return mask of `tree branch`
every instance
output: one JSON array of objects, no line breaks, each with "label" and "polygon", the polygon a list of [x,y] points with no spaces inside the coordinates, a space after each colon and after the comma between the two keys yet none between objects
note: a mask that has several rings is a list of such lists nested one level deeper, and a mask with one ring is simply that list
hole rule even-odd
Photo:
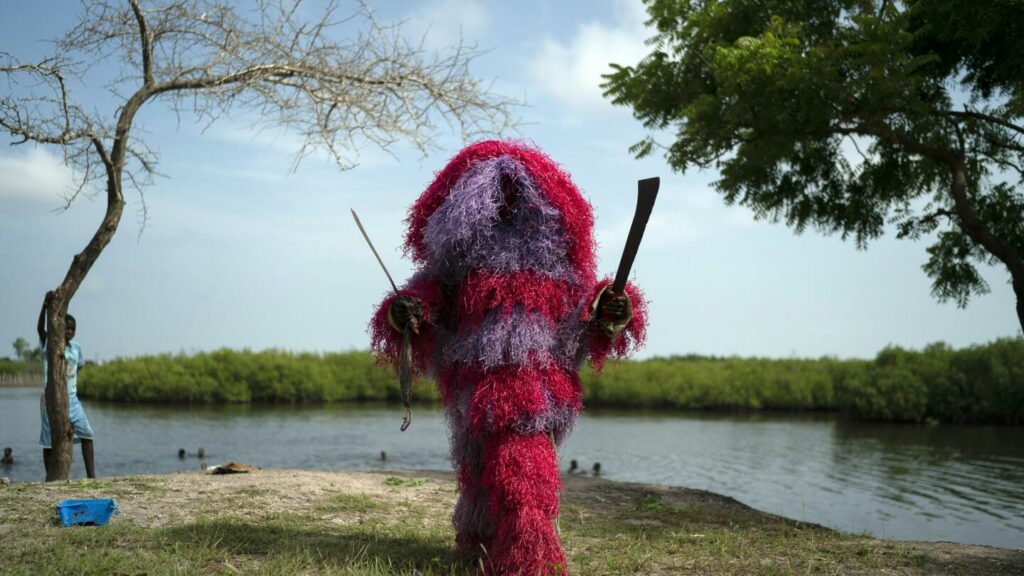
[{"label": "tree branch", "polygon": [[897,143],[910,151],[925,157],[940,161],[951,167],[962,158],[958,152],[924,143],[910,135],[880,124],[866,124],[862,123],[853,128],[853,133],[872,136]]},{"label": "tree branch", "polygon": [[129,0],[133,12],[139,29],[141,44],[141,50],[143,66],[143,81],[144,85],[148,86],[153,84],[152,58],[152,49],[150,36],[146,21],[138,0]]},{"label": "tree branch", "polygon": [[1010,142],[1006,142],[1000,141],[990,137],[986,137],[986,141],[995,146],[999,148],[1016,152],[1024,154],[1024,146],[1014,143]]},{"label": "tree branch", "polygon": [[928,214],[921,216],[918,220],[919,223],[932,223],[942,217],[944,217],[952,221],[956,217],[956,213],[945,209],[938,209]]},{"label": "tree branch", "polygon": [[1020,165],[1007,159],[1000,158],[992,154],[982,151],[981,154],[986,158],[992,162],[1006,168],[1012,169],[1022,176],[1024,176],[1024,168]]},{"label": "tree branch", "polygon": [[987,114],[970,110],[961,111],[947,110],[937,112],[940,114],[955,118],[961,118],[979,120],[998,125],[1024,135],[1024,127],[1015,124],[1006,120]]}]

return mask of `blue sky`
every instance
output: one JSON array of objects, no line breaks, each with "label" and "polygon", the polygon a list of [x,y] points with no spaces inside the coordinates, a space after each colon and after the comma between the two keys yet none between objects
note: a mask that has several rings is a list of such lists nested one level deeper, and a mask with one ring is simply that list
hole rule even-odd
[{"label": "blue sky", "polygon": [[[609,62],[633,63],[645,53],[640,1],[542,2],[503,3],[466,0],[378,3],[383,20],[404,19],[410,35],[428,34],[428,47],[450,46],[459,36],[489,51],[474,62],[473,74],[493,82],[493,91],[525,100],[520,129],[507,135],[533,140],[571,173],[595,207],[601,271],[615,271],[634,207],[637,178],[661,176],[661,193],[633,273],[652,301],[649,343],[641,357],[687,353],[781,357],[870,357],[888,344],[919,348],[935,340],[963,346],[1019,334],[1007,272],[1000,267],[983,270],[993,292],[974,300],[967,310],[934,301],[924,272],[925,244],[883,238],[862,252],[849,243],[810,230],[798,236],[784,225],[755,221],[746,208],[726,206],[711,187],[715,172],[672,173],[661,157],[634,160],[626,149],[646,133],[627,111],[603,101],[598,86]],[[299,139],[276,129],[254,130],[251,117],[228,118],[203,133],[191,116],[178,120],[159,102],[144,108],[135,126],[160,153],[160,177],[147,192],[148,222],[139,235],[139,198],[131,193],[118,234],[98,261],[71,305],[86,358],[100,360],[143,354],[233,348],[333,351],[366,348],[366,320],[388,285],[351,220],[348,208],[356,208],[396,279],[407,277],[411,268],[399,251],[405,209],[463,144],[454,134],[442,134],[428,158],[400,145],[394,158],[370,147],[361,151],[359,167],[342,173],[321,154],[307,158],[291,172]],[[42,295],[59,284],[73,255],[82,249],[100,221],[104,198],[82,198],[65,211],[56,211],[72,177],[53,148],[3,145],[0,149],[0,355],[14,355],[9,345],[18,335],[32,340]],[[0,49],[29,60],[48,49],[40,40],[55,38],[73,23],[79,4],[67,1],[5,3],[0,24]],[[76,93],[101,109],[110,102],[96,82]]]}]

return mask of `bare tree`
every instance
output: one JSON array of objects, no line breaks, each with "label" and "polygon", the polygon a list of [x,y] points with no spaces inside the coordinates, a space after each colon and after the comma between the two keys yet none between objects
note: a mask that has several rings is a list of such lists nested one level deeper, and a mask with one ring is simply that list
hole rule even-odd
[{"label": "bare tree", "polygon": [[[56,42],[52,57],[26,64],[0,51],[0,70],[7,79],[7,92],[0,99],[0,124],[14,139],[14,144],[36,143],[59,147],[76,180],[67,204],[89,189],[105,189],[107,207],[102,222],[82,252],[75,255],[64,278],[47,304],[47,376],[46,404],[51,423],[52,445],[47,480],[66,479],[72,457],[64,358],[64,318],[72,297],[117,229],[125,204],[125,184],[141,193],[155,173],[156,153],[132,134],[133,122],[142,106],[161,99],[180,115],[191,111],[206,126],[233,109],[255,112],[266,124],[292,129],[304,138],[295,161],[316,148],[328,151],[342,170],[352,167],[358,146],[371,145],[386,149],[397,141],[407,141],[425,153],[441,126],[459,131],[463,138],[499,133],[514,123],[510,111],[516,102],[495,95],[469,75],[468,64],[479,54],[460,43],[444,53],[430,53],[405,39],[398,25],[382,25],[362,2],[348,15],[331,2],[313,19],[302,18],[301,0],[258,0],[247,9],[225,0],[166,0],[150,2],[84,1],[79,23]],[[73,84],[89,76],[96,61],[114,61],[123,73],[108,86],[119,107],[110,118],[87,110],[70,97]]]}]

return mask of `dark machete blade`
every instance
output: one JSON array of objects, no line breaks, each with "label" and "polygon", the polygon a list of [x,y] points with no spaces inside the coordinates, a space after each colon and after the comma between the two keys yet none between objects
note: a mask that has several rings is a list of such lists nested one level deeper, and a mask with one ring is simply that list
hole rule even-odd
[{"label": "dark machete blade", "polygon": [[636,208],[626,243],[614,281],[612,288],[612,293],[617,295],[622,294],[644,233],[649,218],[652,212],[660,185],[660,177],[638,180],[638,192]]}]

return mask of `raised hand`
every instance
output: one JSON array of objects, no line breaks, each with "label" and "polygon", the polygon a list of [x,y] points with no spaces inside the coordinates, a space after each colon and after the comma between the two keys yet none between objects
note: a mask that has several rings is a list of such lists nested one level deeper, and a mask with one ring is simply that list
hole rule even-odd
[{"label": "raised hand", "polygon": [[629,322],[632,318],[632,306],[629,296],[624,292],[620,294],[612,294],[610,284],[601,294],[598,300],[595,317],[598,328],[610,338],[614,338]]},{"label": "raised hand", "polygon": [[388,322],[395,329],[400,332],[405,332],[406,328],[410,327],[414,333],[418,334],[418,330],[423,318],[423,304],[419,299],[409,296],[400,296],[391,303],[388,313]]}]

